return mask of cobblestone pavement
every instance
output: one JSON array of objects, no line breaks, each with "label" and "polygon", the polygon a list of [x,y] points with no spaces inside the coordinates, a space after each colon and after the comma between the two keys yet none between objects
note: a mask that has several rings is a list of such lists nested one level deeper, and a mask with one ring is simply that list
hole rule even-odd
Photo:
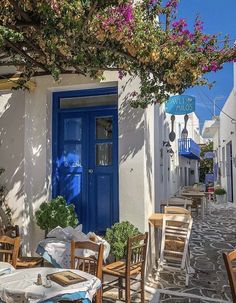
[{"label": "cobblestone pavement", "polygon": [[[157,283],[151,277],[149,285],[155,288],[163,288],[172,290],[192,293],[197,295],[226,300],[232,300],[226,271],[222,255],[222,252],[233,250],[236,246],[236,209],[231,207],[231,204],[227,204],[223,206],[213,206],[211,209],[211,214],[207,214],[203,221],[200,215],[194,218],[193,226],[190,244],[191,258],[191,265],[195,270],[195,274],[190,275],[190,282],[188,287],[185,287],[185,281],[184,276],[177,274],[163,273]],[[202,300],[192,299],[192,300],[177,298],[172,298],[162,295],[162,299],[161,302],[166,303],[177,302],[205,302]]]},{"label": "cobblestone pavement", "polygon": [[[231,203],[223,206],[213,206],[210,214],[206,215],[204,220],[202,220],[200,215],[194,217],[194,220],[190,246],[191,256],[191,266],[195,269],[195,273],[190,276],[189,286],[185,288],[185,277],[181,274],[178,273],[162,272],[157,282],[150,276],[146,284],[153,289],[159,288],[163,288],[181,292],[186,292],[209,297],[226,300],[231,300],[230,288],[229,288],[227,275],[222,256],[222,252],[230,251],[236,247],[236,209],[231,207]],[[162,295],[161,303],[177,303],[192,302],[190,303],[206,302],[202,300],[181,298],[172,298],[166,295]],[[151,296],[148,292],[146,296],[148,302],[151,298]],[[114,299],[110,301],[103,300],[103,302],[119,302]],[[139,302],[138,298],[134,298],[132,302]]]}]

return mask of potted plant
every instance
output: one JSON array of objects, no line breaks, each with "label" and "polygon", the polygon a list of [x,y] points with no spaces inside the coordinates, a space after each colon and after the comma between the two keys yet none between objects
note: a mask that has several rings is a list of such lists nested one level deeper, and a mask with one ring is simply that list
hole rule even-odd
[{"label": "potted plant", "polygon": [[73,204],[67,205],[66,200],[61,196],[57,196],[56,198],[42,203],[39,208],[35,213],[36,221],[37,225],[43,230],[45,230],[45,236],[51,230],[56,227],[59,226],[63,228],[67,227],[68,226],[75,227],[78,225],[78,221]]},{"label": "potted plant", "polygon": [[105,240],[110,244],[111,248],[110,252],[113,257],[114,257],[116,261],[121,259],[125,257],[126,250],[128,238],[140,234],[139,230],[134,225],[127,221],[124,221],[119,223],[115,223],[111,228],[107,228],[105,236]]},{"label": "potted plant", "polygon": [[215,194],[217,203],[225,203],[226,201],[226,193],[225,189],[218,187],[220,188],[216,188],[214,192]]}]

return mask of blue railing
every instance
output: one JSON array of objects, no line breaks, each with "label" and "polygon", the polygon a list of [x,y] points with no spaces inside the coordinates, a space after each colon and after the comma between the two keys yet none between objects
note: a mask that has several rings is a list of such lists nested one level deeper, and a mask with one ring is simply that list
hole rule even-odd
[{"label": "blue railing", "polygon": [[178,149],[179,155],[180,155],[187,158],[192,159],[200,159],[200,147],[195,141],[190,138],[186,138],[188,139],[179,139],[178,142]]}]

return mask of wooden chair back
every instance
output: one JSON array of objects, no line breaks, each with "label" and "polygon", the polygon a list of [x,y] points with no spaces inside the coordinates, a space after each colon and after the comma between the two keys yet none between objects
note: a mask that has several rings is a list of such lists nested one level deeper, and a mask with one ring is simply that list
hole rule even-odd
[{"label": "wooden chair back", "polygon": [[19,254],[20,242],[20,237],[13,238],[6,236],[2,235],[1,237],[0,235],[0,259],[1,261],[10,263],[15,267],[16,267],[18,254]]},{"label": "wooden chair back", "polygon": [[[104,245],[102,244],[98,244],[94,242],[90,241],[78,241],[76,242],[72,240],[71,243],[71,269],[78,269],[96,276],[97,277],[102,280],[102,273],[103,259]],[[96,257],[92,256],[88,257],[84,257],[79,255],[76,255],[76,249],[83,249],[90,250],[96,253]]]},{"label": "wooden chair back", "polygon": [[193,221],[191,216],[184,214],[175,214],[171,215],[169,214],[163,216],[162,238],[161,245],[160,260],[160,264],[167,264],[167,267],[175,267],[180,269],[184,269],[185,267],[189,243],[191,231]]},{"label": "wooden chair back", "polygon": [[168,199],[166,203],[167,206],[176,206],[186,208],[186,209],[191,208],[192,202],[192,200],[190,199],[185,198],[181,197],[172,197]]},{"label": "wooden chair back", "polygon": [[146,232],[145,234],[141,234],[133,237],[129,237],[127,245],[126,266],[126,276],[128,276],[132,275],[132,272],[140,271],[139,272],[144,275],[146,262],[147,249],[148,239],[148,233]]},{"label": "wooden chair back", "polygon": [[12,238],[15,238],[20,236],[19,230],[19,226],[17,225],[11,226],[13,225],[9,225],[5,227],[4,230],[4,235],[8,236]]},{"label": "wooden chair back", "polygon": [[236,303],[236,250],[226,253],[223,253],[223,257],[225,264],[227,272],[229,282],[231,290],[232,297],[233,299],[233,303]]},{"label": "wooden chair back", "polygon": [[164,209],[164,213],[167,214],[182,214],[191,215],[191,212],[185,208],[184,207],[172,206],[165,206]]}]

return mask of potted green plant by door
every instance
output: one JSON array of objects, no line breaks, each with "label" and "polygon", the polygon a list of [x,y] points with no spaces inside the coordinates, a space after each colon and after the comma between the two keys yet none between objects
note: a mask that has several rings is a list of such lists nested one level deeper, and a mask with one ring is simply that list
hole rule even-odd
[{"label": "potted green plant by door", "polygon": [[217,188],[216,188],[214,192],[215,194],[217,203],[226,203],[226,193],[225,189],[219,187]]},{"label": "potted green plant by door", "polygon": [[66,201],[62,196],[58,196],[50,201],[43,202],[38,209],[35,214],[36,220],[37,225],[43,230],[45,231],[45,237],[49,231],[59,226],[63,228],[70,226],[74,228],[78,225],[78,221],[77,216],[75,212],[75,208],[73,204],[67,205]]},{"label": "potted green plant by door", "polygon": [[126,250],[128,239],[130,237],[136,236],[136,235],[140,234],[140,231],[134,225],[127,221],[122,221],[124,222],[115,223],[111,228],[107,228],[105,236],[105,240],[110,244],[111,249],[110,254],[111,254],[110,258],[113,258],[112,257],[117,261],[122,259],[125,258]]}]

